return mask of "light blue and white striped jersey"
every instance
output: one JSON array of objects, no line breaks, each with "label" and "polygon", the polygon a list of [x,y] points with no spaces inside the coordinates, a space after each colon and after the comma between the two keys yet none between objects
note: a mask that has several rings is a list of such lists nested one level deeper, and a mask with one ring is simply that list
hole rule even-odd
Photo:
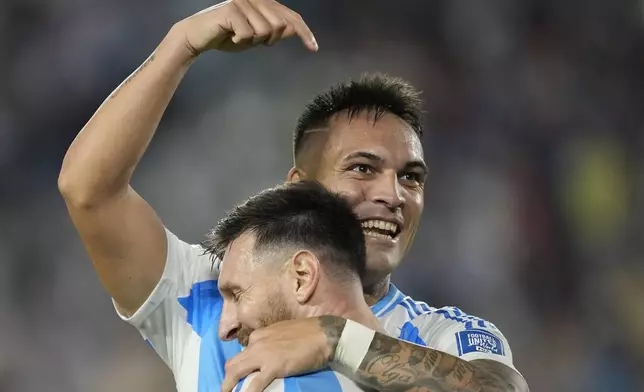
[{"label": "light blue and white striped jersey", "polygon": [[[223,300],[217,288],[218,263],[213,264],[209,256],[205,255],[201,247],[187,244],[166,230],[168,244],[166,265],[160,281],[144,304],[130,317],[120,315],[123,320],[133,325],[173,372],[178,392],[219,392],[224,376],[224,363],[241,351],[243,347],[236,341],[221,341],[218,336],[219,319],[221,315]],[[392,336],[439,350],[468,360],[485,359],[498,361],[514,369],[511,350],[506,339],[496,327],[488,322],[465,314],[457,308],[433,308],[422,302],[414,301],[391,284],[388,294],[371,309],[381,321],[386,332]],[[328,370],[308,375],[277,380],[269,387],[268,392],[349,392],[360,391],[359,387],[341,374]],[[252,375],[237,385],[235,392],[243,392]]]}]

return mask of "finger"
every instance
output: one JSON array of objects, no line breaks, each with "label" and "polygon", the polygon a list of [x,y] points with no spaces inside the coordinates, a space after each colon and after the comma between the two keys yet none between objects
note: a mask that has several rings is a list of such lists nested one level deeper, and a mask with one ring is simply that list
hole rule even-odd
[{"label": "finger", "polygon": [[260,369],[259,364],[255,361],[253,356],[248,354],[248,348],[238,354],[225,364],[225,376],[221,388],[221,392],[232,392],[241,379]]},{"label": "finger", "polygon": [[272,45],[281,40],[288,37],[288,36],[283,35],[288,25],[288,23],[285,18],[281,14],[279,8],[273,5],[277,3],[269,3],[262,1],[253,1],[251,0],[250,3],[257,11],[261,13],[271,26],[271,33],[266,42],[267,45]]},{"label": "finger", "polygon": [[277,377],[276,372],[267,370],[263,370],[258,373],[251,379],[247,388],[245,392],[263,392]]},{"label": "finger", "polygon": [[288,12],[285,16],[290,25],[292,25],[296,33],[300,38],[304,44],[309,50],[314,51],[318,51],[318,45],[316,39],[314,35],[308,26],[304,21],[300,15],[289,9],[285,7]]},{"label": "finger", "polygon": [[253,6],[248,0],[237,0],[236,4],[247,19],[254,32],[253,43],[254,44],[262,43],[267,41],[271,35],[272,31],[271,23],[256,9]]},{"label": "finger", "polygon": [[249,23],[248,19],[244,15],[241,10],[237,9],[239,10],[229,13],[228,20],[232,34],[232,38],[231,39],[233,43],[237,44],[249,42],[251,41],[254,35],[254,30]]}]

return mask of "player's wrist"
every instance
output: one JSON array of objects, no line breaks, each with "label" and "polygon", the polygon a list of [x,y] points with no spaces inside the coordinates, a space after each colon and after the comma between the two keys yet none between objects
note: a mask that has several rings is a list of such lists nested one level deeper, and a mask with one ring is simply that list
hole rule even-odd
[{"label": "player's wrist", "polygon": [[342,369],[346,369],[352,374],[356,372],[368,352],[376,332],[373,330],[361,324],[351,320],[344,320],[345,322],[334,349],[331,358],[331,363]]},{"label": "player's wrist", "polygon": [[318,317],[322,330],[325,336],[324,353],[324,357],[326,362],[332,361],[341,335],[347,321],[347,320],[338,316],[326,315]]},{"label": "player's wrist", "polygon": [[182,29],[175,24],[166,35],[156,51],[158,53],[179,66],[188,67],[195,61],[198,56],[198,54],[186,44],[185,33]]}]

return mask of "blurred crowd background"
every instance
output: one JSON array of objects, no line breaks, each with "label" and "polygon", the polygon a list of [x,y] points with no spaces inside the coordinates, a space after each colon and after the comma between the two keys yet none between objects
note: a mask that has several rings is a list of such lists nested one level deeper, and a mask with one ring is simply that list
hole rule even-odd
[{"label": "blurred crowd background", "polygon": [[[510,340],[515,362],[535,392],[644,391],[644,110],[644,2],[640,0],[351,0],[289,1],[285,3],[301,13],[316,35],[322,49],[313,55],[295,41],[236,55],[209,53],[197,62],[184,81],[134,179],[134,185],[156,209],[168,227],[185,240],[197,242],[227,209],[257,191],[282,181],[291,163],[291,133],[303,104],[323,88],[366,71],[382,71],[404,77],[423,90],[426,103],[426,155],[431,167],[424,217],[412,251],[393,279],[403,291],[434,306],[452,305],[494,322]],[[70,222],[55,183],[66,148],[105,97],[148,56],[174,22],[212,4],[208,1],[132,0],[1,0],[0,5],[0,265],[0,392],[164,392],[174,390],[170,374],[134,329],[117,319]]]}]

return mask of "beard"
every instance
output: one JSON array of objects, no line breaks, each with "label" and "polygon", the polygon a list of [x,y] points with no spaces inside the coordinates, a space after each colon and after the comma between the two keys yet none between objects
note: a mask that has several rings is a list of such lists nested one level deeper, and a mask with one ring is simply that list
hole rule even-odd
[{"label": "beard", "polygon": [[[267,304],[264,308],[266,311],[259,315],[258,320],[259,328],[263,328],[280,321],[290,320],[294,318],[293,313],[289,310],[281,293],[274,293],[268,297]],[[242,324],[237,333],[237,338],[241,345],[245,347],[248,346],[250,336],[256,328],[252,328],[246,325]]]}]

